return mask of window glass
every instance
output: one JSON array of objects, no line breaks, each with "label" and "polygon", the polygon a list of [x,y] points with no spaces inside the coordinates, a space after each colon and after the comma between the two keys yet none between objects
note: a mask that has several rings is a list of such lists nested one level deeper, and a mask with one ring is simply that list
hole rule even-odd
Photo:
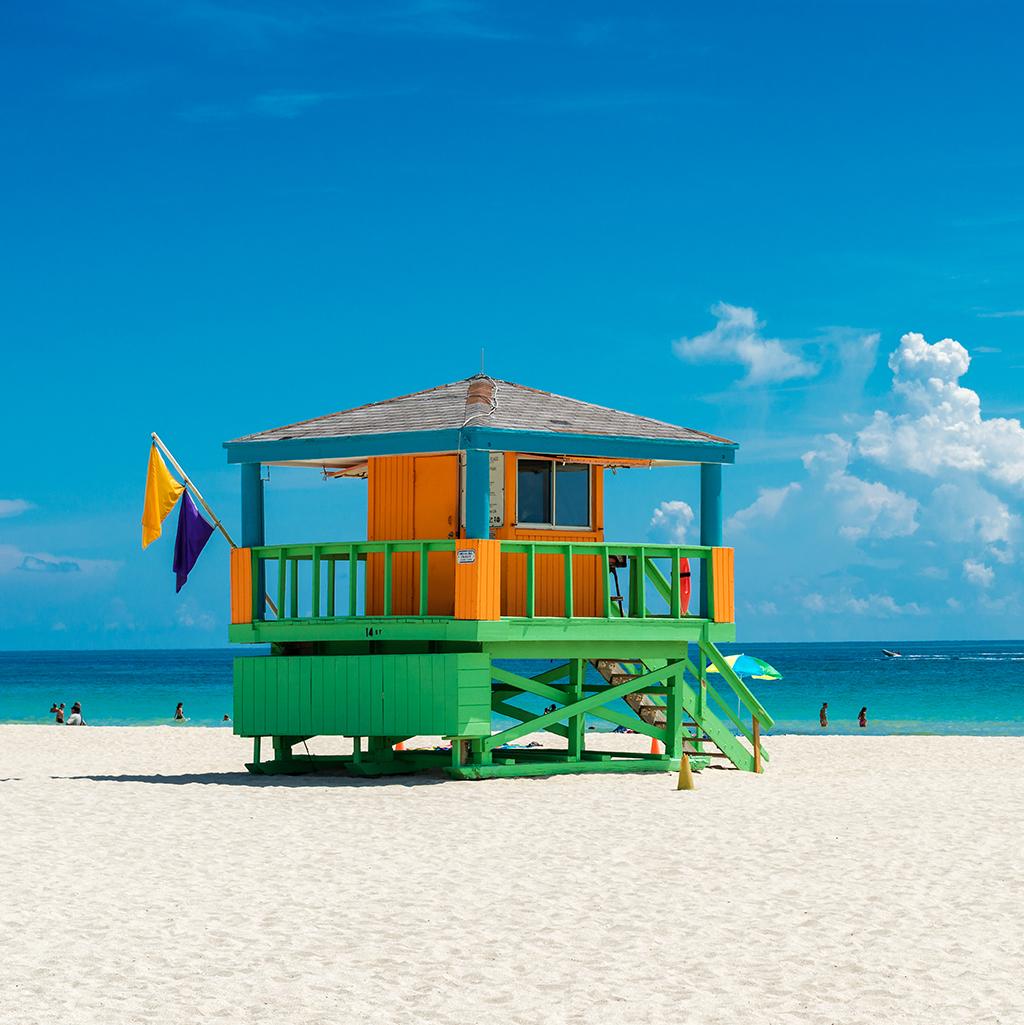
[{"label": "window glass", "polygon": [[518,522],[530,524],[548,524],[552,522],[552,462],[544,460],[519,460],[517,479],[518,511]]},{"label": "window glass", "polygon": [[590,502],[589,489],[590,469],[589,465],[572,464],[556,465],[555,494],[556,509],[554,523],[559,526],[587,527],[590,523]]}]

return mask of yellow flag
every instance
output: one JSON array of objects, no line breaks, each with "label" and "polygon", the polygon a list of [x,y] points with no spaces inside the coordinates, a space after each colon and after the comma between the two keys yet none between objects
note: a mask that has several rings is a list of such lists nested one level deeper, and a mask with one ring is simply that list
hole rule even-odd
[{"label": "yellow flag", "polygon": [[146,481],[145,500],[142,521],[142,547],[145,548],[161,535],[163,521],[174,506],[185,487],[170,474],[154,443],[151,447]]}]

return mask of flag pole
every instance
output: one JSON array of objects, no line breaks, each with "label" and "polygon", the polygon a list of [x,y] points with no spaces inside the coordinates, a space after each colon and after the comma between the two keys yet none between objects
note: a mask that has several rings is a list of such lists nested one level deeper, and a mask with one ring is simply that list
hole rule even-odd
[{"label": "flag pole", "polygon": [[155,432],[151,432],[152,440],[167,457],[182,479],[184,484],[188,486],[196,498],[214,522],[214,526],[219,530],[233,549],[238,547],[210,506],[206,501],[194,483],[185,472],[162,440]]},{"label": "flag pole", "polygon": [[[182,479],[214,522],[215,527],[220,531],[232,549],[239,548],[205,499],[162,440],[155,432],[151,432],[152,441],[166,456]],[[264,596],[267,605],[276,616],[278,613],[277,606],[266,592]]]}]

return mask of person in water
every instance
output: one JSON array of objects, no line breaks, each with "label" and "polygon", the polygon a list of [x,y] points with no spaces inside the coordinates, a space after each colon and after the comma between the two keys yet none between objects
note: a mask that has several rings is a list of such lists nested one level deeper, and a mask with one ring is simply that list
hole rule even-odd
[{"label": "person in water", "polygon": [[867,709],[865,705],[860,711],[858,715],[858,723],[859,727],[863,728],[867,728]]},{"label": "person in water", "polygon": [[55,711],[55,723],[60,724],[64,724],[65,720],[64,711],[65,705],[62,701]]},{"label": "person in water", "polygon": [[819,719],[821,728],[828,728],[828,703],[823,703],[819,712]]},{"label": "person in water", "polygon": [[174,720],[179,721],[184,721],[185,717],[183,711],[183,703],[179,702],[176,707],[174,715]]},{"label": "person in water", "polygon": [[67,721],[67,725],[79,725],[83,726],[87,725],[82,715],[82,710],[79,702],[75,702],[72,706],[71,711]]},{"label": "person in water", "polygon": [[56,702],[51,703],[51,709],[49,710],[50,714],[55,714],[58,710],[58,706]]}]

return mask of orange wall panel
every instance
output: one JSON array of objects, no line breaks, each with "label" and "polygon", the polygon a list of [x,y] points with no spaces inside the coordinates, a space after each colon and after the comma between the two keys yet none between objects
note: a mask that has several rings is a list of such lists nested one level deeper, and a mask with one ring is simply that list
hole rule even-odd
[{"label": "orange wall panel", "polygon": [[[407,540],[413,538],[413,457],[397,456],[368,459],[368,540]],[[411,614],[415,611],[414,600],[416,556],[410,553],[393,556],[392,571],[392,614]],[[368,555],[366,562],[366,615],[383,615],[383,555]]]},{"label": "orange wall panel", "polygon": [[230,555],[231,622],[235,624],[251,622],[253,605],[252,580],[252,552],[249,547],[232,549]]},{"label": "orange wall panel", "polygon": [[[458,532],[459,498],[459,472],[458,457],[453,455],[418,457],[414,458],[414,512],[412,537],[423,540],[441,540],[455,537]],[[455,563],[452,554],[447,552],[437,552],[428,554],[428,613],[432,615],[452,616],[455,600]]]},{"label": "orange wall panel", "polygon": [[[455,455],[374,457],[368,460],[368,540],[436,540],[455,535],[458,515],[458,461]],[[409,615],[419,613],[418,554],[402,553],[392,556],[392,615]],[[434,553],[429,556],[428,612],[435,615],[452,615],[454,602],[454,561],[451,553]],[[383,615],[383,555],[369,555],[366,564],[366,611],[368,615]]]},{"label": "orange wall panel", "polygon": [[730,623],[735,622],[734,583],[734,548],[714,547],[712,552],[713,596],[713,622]]},{"label": "orange wall panel", "polygon": [[455,567],[455,615],[456,619],[491,620],[499,619],[501,614],[501,587],[500,576],[501,564],[500,541],[484,539],[461,539],[457,545]]}]

